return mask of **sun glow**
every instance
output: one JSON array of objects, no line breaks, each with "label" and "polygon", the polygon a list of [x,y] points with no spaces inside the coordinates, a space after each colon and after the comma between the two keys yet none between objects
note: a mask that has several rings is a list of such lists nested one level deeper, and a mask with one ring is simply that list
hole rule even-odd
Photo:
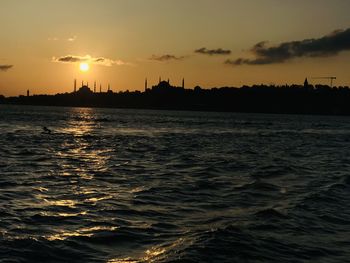
[{"label": "sun glow", "polygon": [[84,62],[85,63],[80,63],[80,69],[81,71],[86,72],[88,71],[90,67],[89,64]]}]

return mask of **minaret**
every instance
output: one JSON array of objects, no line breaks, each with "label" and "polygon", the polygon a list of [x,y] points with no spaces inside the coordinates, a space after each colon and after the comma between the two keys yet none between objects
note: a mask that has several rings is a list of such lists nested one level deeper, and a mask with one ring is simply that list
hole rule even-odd
[{"label": "minaret", "polygon": [[84,81],[82,81],[82,88],[84,85]]},{"label": "minaret", "polygon": [[183,77],[182,82],[182,87],[184,90],[185,86],[185,79]]},{"label": "minaret", "polygon": [[27,97],[31,96],[30,95],[30,92],[28,88],[27,93]]},{"label": "minaret", "polygon": [[94,83],[94,93],[96,93],[96,80]]},{"label": "minaret", "polygon": [[167,79],[168,84],[170,84],[170,79],[168,77],[168,81]]},{"label": "minaret", "polygon": [[76,92],[76,90],[77,82],[75,78],[74,83],[74,92]]},{"label": "minaret", "polygon": [[145,82],[145,91],[147,91],[148,86],[148,82],[146,77]]},{"label": "minaret", "polygon": [[304,88],[307,88],[309,85],[307,77],[304,82]]}]

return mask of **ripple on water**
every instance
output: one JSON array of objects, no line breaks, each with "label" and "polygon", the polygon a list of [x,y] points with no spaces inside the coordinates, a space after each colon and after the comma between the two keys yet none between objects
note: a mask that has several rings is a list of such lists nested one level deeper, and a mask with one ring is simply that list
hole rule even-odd
[{"label": "ripple on water", "polygon": [[[0,261],[9,262],[248,262],[347,262],[350,255],[349,233],[350,228],[348,164],[350,153],[349,126],[347,118],[341,117],[237,114],[225,113],[181,112],[72,108],[0,106],[0,247]],[[52,134],[41,134],[43,125],[53,130]]]}]

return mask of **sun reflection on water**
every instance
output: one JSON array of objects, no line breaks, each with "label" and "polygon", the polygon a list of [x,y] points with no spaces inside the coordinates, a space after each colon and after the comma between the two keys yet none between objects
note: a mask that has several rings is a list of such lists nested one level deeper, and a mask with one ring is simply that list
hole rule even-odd
[{"label": "sun reflection on water", "polygon": [[112,259],[106,262],[109,263],[136,263],[141,262],[136,260],[135,260],[131,258],[125,258],[121,259]]},{"label": "sun reflection on water", "polygon": [[108,160],[108,152],[111,150],[105,147],[101,150],[98,146],[98,136],[101,131],[101,126],[96,117],[97,114],[95,109],[87,108],[72,108],[68,116],[69,116],[68,124],[59,131],[65,136],[56,154],[60,165],[62,167],[60,176],[66,176],[64,177],[75,176],[88,180],[92,180],[96,172],[106,171],[106,160]]},{"label": "sun reflection on water", "polygon": [[85,215],[88,213],[85,211],[77,213],[58,213],[58,216],[65,217],[74,217],[84,215]]},{"label": "sun reflection on water", "polygon": [[46,239],[50,241],[61,240],[61,241],[71,237],[91,237],[96,233],[94,232],[103,231],[114,231],[118,229],[118,227],[94,226],[96,227],[84,228],[74,231],[63,231],[63,230],[58,233],[48,236],[45,237]]},{"label": "sun reflection on water", "polygon": [[66,207],[75,208],[75,207],[77,203],[77,201],[73,200],[46,200],[46,199],[44,200],[50,204],[50,205],[55,206],[59,206]]},{"label": "sun reflection on water", "polygon": [[[95,178],[97,174],[101,174],[108,169],[107,163],[111,149],[106,145],[101,149],[98,139],[98,135],[101,131],[101,126],[96,120],[96,109],[79,108],[81,109],[72,109],[68,115],[67,125],[63,127],[54,135],[52,139],[58,142],[55,153],[57,168],[50,173],[55,179],[52,184],[35,188],[35,195],[36,202],[30,206],[44,210],[37,214],[43,217],[61,218],[76,217],[85,222],[90,213],[94,213],[95,206],[100,204],[116,197],[115,194],[106,194],[97,182],[89,183]],[[68,226],[58,229],[53,228],[49,230],[42,236],[48,240],[64,240],[71,237],[77,237],[81,236],[90,237],[100,231],[115,231],[118,227],[109,227],[101,226],[77,229],[72,229]]]},{"label": "sun reflection on water", "polygon": [[68,120],[68,125],[62,129],[62,132],[75,135],[76,136],[88,134],[92,132],[94,128],[98,128],[99,126],[94,117],[95,115],[95,110],[91,108],[72,108],[70,113],[69,114],[70,120]]},{"label": "sun reflection on water", "polygon": [[151,249],[146,251],[146,255],[145,260],[148,260],[158,256],[165,253],[166,251],[166,249],[164,248],[153,248]]},{"label": "sun reflection on water", "polygon": [[105,200],[113,199],[114,197],[111,195],[105,195],[107,196],[97,197],[96,197],[85,199],[85,202],[93,203],[94,204],[100,201]]},{"label": "sun reflection on water", "polygon": [[169,244],[165,244],[157,246],[154,246],[142,253],[141,256],[134,258],[129,257],[121,258],[116,258],[108,260],[107,263],[127,263],[148,262],[156,262],[160,261],[163,262],[168,257],[168,253],[173,250],[177,248],[185,243],[185,239],[184,238],[180,238],[174,242]]}]

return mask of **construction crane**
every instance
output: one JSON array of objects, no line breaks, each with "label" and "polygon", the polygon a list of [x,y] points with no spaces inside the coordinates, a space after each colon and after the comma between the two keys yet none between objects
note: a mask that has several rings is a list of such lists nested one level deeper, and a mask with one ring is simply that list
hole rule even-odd
[{"label": "construction crane", "polygon": [[311,79],[329,79],[330,81],[330,85],[332,89],[333,86],[333,81],[336,80],[336,77],[314,77]]}]

